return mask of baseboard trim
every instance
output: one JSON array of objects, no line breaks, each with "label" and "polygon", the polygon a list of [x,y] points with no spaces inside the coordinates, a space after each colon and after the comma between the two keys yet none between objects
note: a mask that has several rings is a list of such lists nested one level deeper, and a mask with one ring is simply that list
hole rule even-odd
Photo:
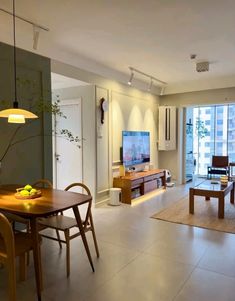
[{"label": "baseboard trim", "polygon": [[108,203],[109,199],[108,197],[107,199],[101,200],[95,203],[95,208],[98,207],[102,206],[103,205]]}]

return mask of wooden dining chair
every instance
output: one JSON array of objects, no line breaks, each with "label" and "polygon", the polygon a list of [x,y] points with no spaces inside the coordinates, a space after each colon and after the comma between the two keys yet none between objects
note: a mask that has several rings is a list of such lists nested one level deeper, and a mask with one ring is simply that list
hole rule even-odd
[{"label": "wooden dining chair", "polygon": [[[22,231],[21,227],[14,226],[16,225],[16,223],[24,224],[23,231],[26,231],[28,234],[30,231],[30,224],[29,220],[17,215],[9,213],[6,213],[6,217],[10,220],[13,225],[13,227],[16,232],[20,232]],[[52,183],[49,180],[45,179],[40,179],[38,180],[32,184],[32,187],[41,188],[43,187],[50,188],[52,189],[53,187]],[[30,256],[28,251],[27,253],[27,265],[29,265],[30,261]],[[57,235],[59,239],[59,231]],[[20,229],[20,230],[18,229],[19,227]],[[56,232],[57,234],[57,231]]]},{"label": "wooden dining chair", "polygon": [[25,254],[32,249],[32,243],[31,236],[27,233],[20,233],[14,234],[13,231],[12,226],[8,219],[4,215],[0,213],[0,262],[7,268],[8,272],[8,277],[9,301],[16,301],[16,276],[15,261],[15,257],[20,257],[20,280],[25,280],[26,276],[26,269]]},{"label": "wooden dining chair", "polygon": [[43,188],[51,188],[51,189],[53,188],[53,184],[47,179],[40,179],[38,180],[32,184],[32,187]]},{"label": "wooden dining chair", "polygon": [[[60,239],[60,243],[66,243],[66,258],[67,278],[70,274],[70,241],[76,237],[81,236],[79,231],[74,234],[70,234],[70,229],[78,227],[77,223],[76,218],[65,216],[62,211],[60,215],[59,215],[41,219],[39,221],[39,225],[41,225],[64,232],[64,240]],[[83,227],[85,232],[91,231],[93,238],[97,257],[99,257],[99,251],[95,233],[94,225],[92,215],[91,208],[92,204],[92,200],[88,200],[86,205],[87,205],[85,216],[84,220],[82,221]],[[88,187],[82,183],[74,183],[65,188],[65,191],[67,191],[74,187],[80,187],[84,189],[88,195],[91,195],[90,191]],[[59,240],[57,239],[51,236],[47,235],[41,234],[41,236],[54,240]],[[91,264],[93,272],[95,270]]]},{"label": "wooden dining chair", "polygon": [[[47,179],[40,179],[35,182],[34,182],[32,186],[38,188],[48,188],[53,189],[53,184]],[[62,248],[62,245],[60,241],[60,239],[61,241],[59,232],[56,228],[56,232],[57,238],[60,248]],[[45,229],[47,227],[44,227],[40,229],[41,231]]]}]

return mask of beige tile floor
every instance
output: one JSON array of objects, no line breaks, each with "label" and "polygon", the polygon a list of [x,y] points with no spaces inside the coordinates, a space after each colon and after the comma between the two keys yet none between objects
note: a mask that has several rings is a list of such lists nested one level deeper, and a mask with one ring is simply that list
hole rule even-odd
[{"label": "beige tile floor", "polygon": [[[165,193],[151,194],[149,200],[134,206],[123,205],[116,207],[105,205],[93,209],[95,224],[101,257],[96,259],[92,238],[90,234],[88,234],[90,248],[94,259],[95,273],[92,272],[80,239],[73,240],[71,244],[71,275],[69,279],[66,278],[65,260],[65,248],[60,252],[56,242],[43,240],[42,251],[44,284],[43,301],[133,301],[211,301],[235,301],[235,235],[218,232],[160,221],[150,218],[151,215],[186,195],[188,191],[188,185],[169,188]],[[17,284],[17,296],[19,301],[29,301],[36,300],[33,263],[31,259],[27,282]],[[0,269],[0,301],[7,301],[6,290],[7,281],[5,269]]]}]

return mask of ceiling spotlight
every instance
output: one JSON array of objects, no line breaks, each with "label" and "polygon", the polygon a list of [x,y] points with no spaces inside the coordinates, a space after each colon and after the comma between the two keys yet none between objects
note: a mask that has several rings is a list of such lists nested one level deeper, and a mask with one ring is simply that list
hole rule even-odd
[{"label": "ceiling spotlight", "polygon": [[39,37],[40,31],[40,27],[36,25],[33,25],[33,49],[37,50]]},{"label": "ceiling spotlight", "polygon": [[151,77],[150,82],[148,88],[149,93],[150,92],[152,88],[153,83],[153,79]]},{"label": "ceiling spotlight", "polygon": [[146,77],[150,80],[147,91],[151,91],[153,84],[155,84],[159,86],[160,83],[161,87],[163,85],[167,85],[167,83],[160,80],[153,76],[143,72],[135,68],[130,66],[129,68],[130,72],[130,77],[128,83],[129,87],[130,85],[131,87],[134,76],[134,72],[141,75],[142,76]]},{"label": "ceiling spotlight", "polygon": [[164,86],[161,88],[160,95],[163,96],[165,91],[165,87]]},{"label": "ceiling spotlight", "polygon": [[132,85],[132,81],[134,76],[134,72],[132,71],[131,71],[130,80],[129,78],[128,85],[131,86]]}]

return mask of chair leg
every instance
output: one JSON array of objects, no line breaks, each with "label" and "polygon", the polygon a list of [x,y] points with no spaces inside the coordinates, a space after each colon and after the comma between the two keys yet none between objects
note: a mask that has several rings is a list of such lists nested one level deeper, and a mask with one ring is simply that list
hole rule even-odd
[{"label": "chair leg", "polygon": [[66,263],[67,277],[71,276],[70,275],[70,243],[69,230],[65,230],[64,235],[65,235],[66,247]]},{"label": "chair leg", "polygon": [[57,240],[58,240],[59,245],[60,249],[62,249],[62,245],[60,237],[59,230],[56,229]]},{"label": "chair leg", "polygon": [[93,272],[95,272],[95,271],[92,259],[89,248],[86,237],[84,229],[81,218],[78,208],[76,206],[74,207],[73,208],[74,213],[77,223],[80,233],[87,255],[89,261]]},{"label": "chair leg", "polygon": [[97,241],[95,231],[93,220],[92,215],[90,212],[90,217],[91,229],[93,238],[96,251],[96,252],[98,259],[100,255],[99,254],[98,244]]},{"label": "chair leg", "polygon": [[[26,279],[27,274],[26,267],[25,253],[24,253],[20,255],[19,258],[19,280],[21,281],[25,281]],[[28,256],[29,252],[27,252],[27,258],[28,260]]]},{"label": "chair leg", "polygon": [[6,263],[8,272],[8,279],[9,301],[16,301],[16,280],[15,263],[15,259],[9,258]]}]

